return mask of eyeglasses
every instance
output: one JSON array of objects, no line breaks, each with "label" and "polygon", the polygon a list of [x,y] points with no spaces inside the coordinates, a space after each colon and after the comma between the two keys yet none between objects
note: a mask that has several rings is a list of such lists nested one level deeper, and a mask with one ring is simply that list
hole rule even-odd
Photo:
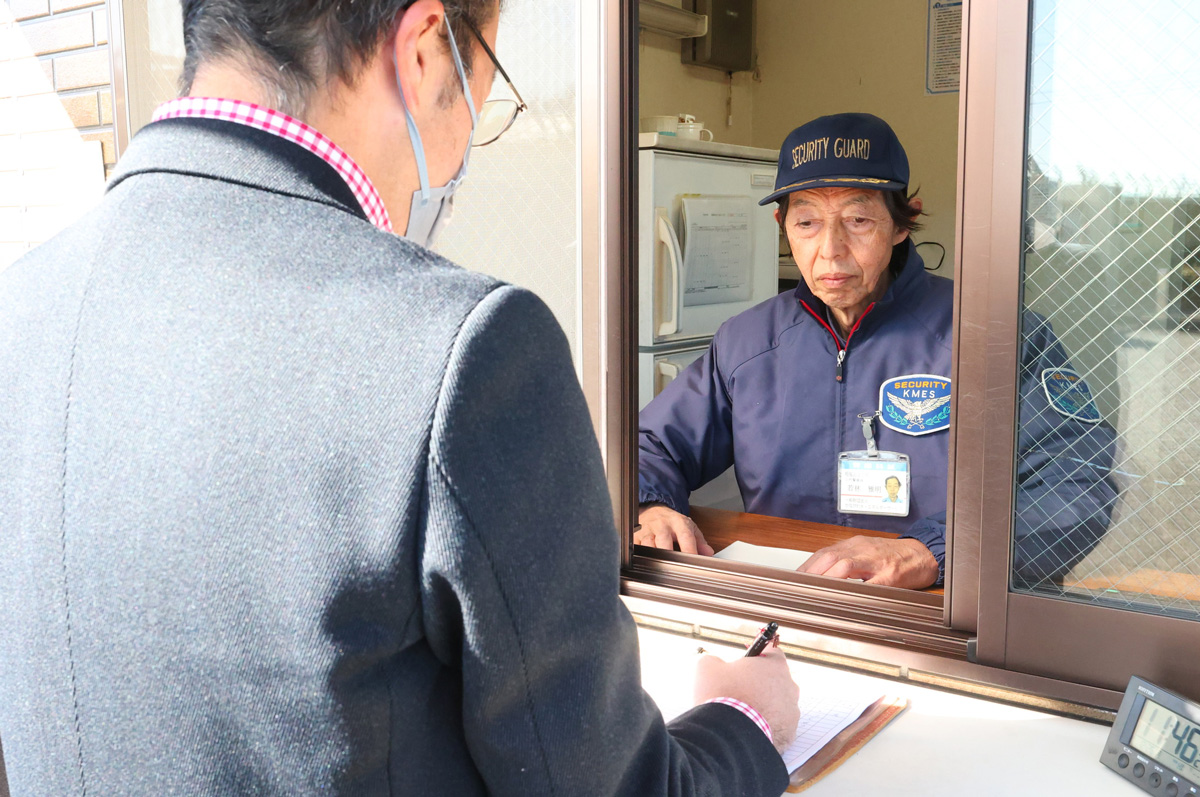
[{"label": "eyeglasses", "polygon": [[520,112],[527,110],[527,106],[499,61],[480,33],[470,21],[463,19],[517,99],[499,99],[486,101],[478,115],[473,142],[473,147],[482,147],[494,142],[512,126]]}]

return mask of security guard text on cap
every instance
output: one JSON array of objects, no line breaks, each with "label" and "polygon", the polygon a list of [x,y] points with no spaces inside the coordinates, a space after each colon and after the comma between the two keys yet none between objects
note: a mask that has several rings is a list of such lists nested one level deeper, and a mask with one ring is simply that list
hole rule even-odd
[{"label": "security guard text on cap", "polygon": [[862,113],[843,113],[818,118],[797,128],[788,135],[781,149],[774,192],[759,202],[764,205],[792,192],[823,187],[852,187],[882,190],[906,189],[909,181],[909,166],[906,154],[895,133],[885,121],[873,115]]}]

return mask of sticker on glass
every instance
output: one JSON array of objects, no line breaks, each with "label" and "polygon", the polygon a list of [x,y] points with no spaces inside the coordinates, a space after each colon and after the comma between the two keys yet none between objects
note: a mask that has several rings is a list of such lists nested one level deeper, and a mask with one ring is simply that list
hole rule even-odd
[{"label": "sticker on glass", "polygon": [[1062,368],[1044,369],[1041,379],[1050,406],[1062,415],[1088,423],[1100,423],[1101,415],[1085,380],[1072,370]]}]

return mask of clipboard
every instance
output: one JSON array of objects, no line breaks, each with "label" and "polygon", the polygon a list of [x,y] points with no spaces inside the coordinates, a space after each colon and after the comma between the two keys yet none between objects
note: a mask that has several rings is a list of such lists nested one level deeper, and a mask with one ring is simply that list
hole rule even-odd
[{"label": "clipboard", "polygon": [[883,696],[864,711],[859,717],[825,745],[804,764],[794,771],[791,775],[787,793],[798,793],[804,791],[834,770],[855,753],[908,706],[908,699]]}]

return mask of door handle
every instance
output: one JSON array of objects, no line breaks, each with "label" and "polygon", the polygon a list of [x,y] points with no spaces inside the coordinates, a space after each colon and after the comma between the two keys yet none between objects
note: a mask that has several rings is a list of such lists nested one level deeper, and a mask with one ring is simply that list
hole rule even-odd
[{"label": "door handle", "polygon": [[679,366],[669,361],[658,361],[656,364],[656,375],[654,389],[654,396],[657,396],[671,382],[679,376],[680,370]]},{"label": "door handle", "polygon": [[659,207],[655,209],[656,249],[655,263],[656,267],[656,274],[661,274],[662,266],[662,259],[659,255],[660,247],[665,247],[670,265],[670,271],[667,279],[668,293],[667,310],[670,314],[657,325],[656,336],[666,336],[679,332],[679,313],[681,270],[681,248],[667,209]]}]

